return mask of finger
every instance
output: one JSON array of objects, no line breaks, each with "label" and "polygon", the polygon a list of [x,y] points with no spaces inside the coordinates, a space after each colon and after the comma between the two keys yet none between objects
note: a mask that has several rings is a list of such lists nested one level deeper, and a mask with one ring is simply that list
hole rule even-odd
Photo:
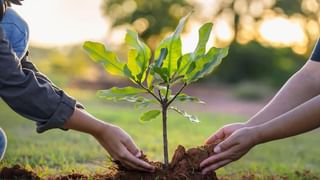
[{"label": "finger", "polygon": [[214,149],[215,154],[216,153],[220,153],[229,149],[233,146],[239,143],[231,136],[229,137],[223,141],[218,144]]},{"label": "finger", "polygon": [[124,162],[122,160],[122,162],[119,160],[113,160],[113,164],[114,163],[118,166],[119,170],[125,169],[126,170],[132,170],[132,168]]},{"label": "finger", "polygon": [[231,162],[233,161],[231,159],[227,159],[222,161],[221,161],[211,165],[202,170],[202,174],[206,174],[211,171],[214,171],[230,163]]},{"label": "finger", "polygon": [[141,152],[140,151],[134,142],[131,138],[128,138],[127,140],[123,142],[124,145],[128,150],[130,152],[136,157],[140,157],[141,156]]},{"label": "finger", "polygon": [[154,171],[154,167],[152,166],[148,163],[142,160],[141,160],[134,156],[127,150],[127,152],[125,156],[120,159],[125,162],[126,162],[126,164],[130,165],[132,168],[141,170],[143,171],[152,172]]},{"label": "finger", "polygon": [[231,154],[233,154],[234,151],[236,151],[236,148],[233,148],[219,154],[216,154],[206,159],[200,163],[200,168],[206,168],[206,167],[216,163],[220,161],[224,161],[225,159],[229,159]]},{"label": "finger", "polygon": [[211,144],[220,139],[223,139],[225,135],[224,132],[224,131],[225,130],[221,129],[219,130],[209,137],[205,142],[205,144]]}]

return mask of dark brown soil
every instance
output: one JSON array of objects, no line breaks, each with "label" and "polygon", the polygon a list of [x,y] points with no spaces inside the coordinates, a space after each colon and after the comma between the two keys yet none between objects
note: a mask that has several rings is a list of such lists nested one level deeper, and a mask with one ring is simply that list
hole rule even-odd
[{"label": "dark brown soil", "polygon": [[20,180],[40,180],[40,179],[34,172],[30,171],[27,170],[23,168],[18,165],[16,165],[11,168],[4,167],[1,171],[0,174],[0,179],[3,180],[19,179]]},{"label": "dark brown soil", "polygon": [[135,171],[130,171],[126,169],[122,166],[118,164],[117,168],[115,170],[108,173],[104,175],[96,175],[93,179],[106,180],[121,180],[125,179],[136,180],[170,180],[216,180],[217,178],[215,172],[212,172],[206,175],[201,175],[201,170],[199,166],[201,161],[202,161],[213,154],[213,147],[214,145],[198,147],[199,148],[193,148],[186,150],[183,146],[179,145],[173,156],[172,160],[170,164],[169,171],[167,172],[163,170],[163,164],[159,162],[151,162],[147,160],[145,156],[143,157],[145,161],[147,161],[156,167],[157,167],[155,173],[146,173]]},{"label": "dark brown soil", "polygon": [[[105,180],[168,180],[218,180],[214,171],[206,175],[201,175],[201,170],[199,166],[201,161],[214,154],[213,149],[215,145],[203,146],[197,148],[193,148],[186,150],[183,146],[179,145],[174,154],[169,167],[168,171],[163,171],[163,164],[159,162],[151,162],[147,159],[145,155],[142,156],[142,159],[150,163],[156,167],[156,171],[153,173],[147,173],[138,171],[128,170],[117,161],[115,166],[110,168],[108,173],[104,174],[97,174],[91,177],[81,174],[74,173],[69,175],[63,176],[59,175],[46,178],[52,180],[82,180],[86,179]],[[0,173],[0,179],[2,178],[13,179],[14,177],[18,177],[18,179],[22,179],[19,177],[27,177],[24,179],[40,179],[36,174],[19,168],[14,167],[12,168],[4,168]],[[15,171],[15,169],[20,169],[21,171]]]}]

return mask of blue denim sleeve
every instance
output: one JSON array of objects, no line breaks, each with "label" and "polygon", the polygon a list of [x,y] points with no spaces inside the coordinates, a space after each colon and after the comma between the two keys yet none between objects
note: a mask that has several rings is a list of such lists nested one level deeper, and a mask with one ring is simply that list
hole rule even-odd
[{"label": "blue denim sleeve", "polygon": [[27,22],[16,12],[11,8],[7,8],[3,18],[1,22],[0,23],[3,27],[6,40],[8,40],[10,46],[16,54],[19,59],[20,59],[25,55],[27,48],[28,50],[29,34],[29,28]]},{"label": "blue denim sleeve", "polygon": [[64,91],[55,89],[50,83],[49,81],[44,78],[39,78],[32,69],[23,68],[11,49],[6,39],[5,41],[2,25],[0,28],[0,96],[14,111],[23,116],[36,122],[37,128],[37,132],[40,133],[53,128],[62,128],[65,123],[72,115],[75,109],[76,101],[65,93]]},{"label": "blue denim sleeve", "polygon": [[320,45],[319,38],[316,44],[310,57],[310,60],[315,61],[316,61],[320,62]]}]

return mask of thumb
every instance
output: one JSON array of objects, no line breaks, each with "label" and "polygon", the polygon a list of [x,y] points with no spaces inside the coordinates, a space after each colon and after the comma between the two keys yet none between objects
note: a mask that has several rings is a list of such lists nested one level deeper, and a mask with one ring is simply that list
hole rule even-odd
[{"label": "thumb", "polygon": [[217,154],[227,150],[231,148],[234,144],[236,144],[235,140],[234,142],[233,140],[234,139],[228,138],[226,139],[220,143],[214,148],[214,152],[217,153]]},{"label": "thumb", "polygon": [[125,147],[129,150],[128,151],[136,157],[138,158],[141,157],[141,152],[137,146],[136,145],[131,138],[129,139],[128,140],[124,142]]}]

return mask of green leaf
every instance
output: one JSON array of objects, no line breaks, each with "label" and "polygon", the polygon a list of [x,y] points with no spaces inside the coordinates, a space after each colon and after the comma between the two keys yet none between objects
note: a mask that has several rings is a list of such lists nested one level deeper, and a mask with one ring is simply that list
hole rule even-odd
[{"label": "green leaf", "polygon": [[[184,102],[192,102],[204,104],[205,102],[200,100],[199,98],[187,95],[188,94],[179,94],[176,99],[177,101]],[[175,96],[173,95],[171,96],[169,97],[172,98]]]},{"label": "green leaf", "polygon": [[97,93],[99,97],[107,99],[107,100],[120,101],[136,102],[137,101],[137,97],[134,97],[142,93],[146,93],[146,90],[132,87],[127,87],[121,88],[113,87],[113,88],[106,90],[101,90]]},{"label": "green leaf", "polygon": [[196,61],[195,62],[195,67],[192,71],[192,72],[187,73],[187,75],[185,79],[188,84],[189,84],[192,82],[196,81],[201,78],[211,73],[221,64],[222,60],[228,53],[228,48],[218,48],[212,47],[206,55],[207,56],[203,56]]},{"label": "green leaf", "polygon": [[183,75],[187,73],[189,66],[190,68],[191,63],[195,61],[200,57],[206,54],[206,45],[210,36],[213,24],[211,23],[205,23],[199,30],[199,40],[196,48],[195,49],[193,53],[189,53],[184,55],[179,58],[178,63],[178,75]]},{"label": "green leaf", "polygon": [[[161,49],[161,53],[159,57],[155,62],[154,64],[150,65],[149,71],[150,71],[147,78],[147,84],[150,89],[152,87],[152,83],[154,78],[155,71],[154,69],[155,67],[160,68],[162,66],[163,62],[163,61],[166,57],[168,52],[166,48],[162,48],[164,49]],[[167,79],[166,77],[162,75],[163,78]],[[159,71],[161,71],[160,69]]]},{"label": "green leaf", "polygon": [[143,114],[142,115],[140,118],[141,121],[149,121],[156,118],[156,117],[160,115],[161,111],[159,110],[153,110],[149,111]]},{"label": "green leaf", "polygon": [[154,73],[158,74],[164,82],[168,82],[169,80],[169,73],[167,68],[163,68],[155,67],[153,69]]},{"label": "green leaf", "polygon": [[147,79],[147,85],[149,89],[152,89],[153,87],[153,83],[152,85],[154,77],[154,73],[151,73],[151,69],[150,69]]},{"label": "green leaf", "polygon": [[163,64],[163,62],[166,57],[168,53],[168,52],[167,48],[162,48],[160,54],[160,55],[156,61],[154,62],[156,63],[155,66],[157,67],[161,67]]},{"label": "green leaf", "polygon": [[144,109],[150,106],[150,105],[158,103],[159,102],[153,99],[152,100],[141,97],[137,97],[140,99],[138,100],[137,100],[135,104],[135,108],[140,109]]},{"label": "green leaf", "polygon": [[186,71],[187,73],[188,67],[189,67],[191,62],[192,62],[192,53],[188,53],[184,55],[179,58],[178,63],[178,75],[185,75]]},{"label": "green leaf", "polygon": [[183,110],[181,110],[176,107],[170,107],[170,109],[175,111],[180,114],[184,117],[186,118],[193,123],[198,123],[200,122],[196,116],[188,114],[188,113]]},{"label": "green leaf", "polygon": [[128,68],[132,74],[131,75],[135,77],[140,73],[141,73],[141,67],[137,64],[136,59],[138,57],[138,53],[136,49],[130,49],[128,53],[128,65],[127,63]]},{"label": "green leaf", "polygon": [[199,56],[204,55],[206,52],[206,45],[209,39],[213,24],[211,23],[205,23],[199,30],[199,40],[196,48],[193,54],[194,58],[192,59],[194,59]]},{"label": "green leaf", "polygon": [[91,59],[95,61],[103,64],[107,72],[114,75],[125,76],[124,71],[123,73],[124,63],[120,62],[116,54],[106,49],[104,45],[100,43],[88,41],[86,41],[83,46],[83,47],[86,51]]},{"label": "green leaf", "polygon": [[[130,65],[128,65],[129,68],[133,73],[136,77],[139,82],[143,82],[144,81],[146,76],[146,72],[148,68],[150,59],[151,59],[151,51],[149,47],[139,39],[138,33],[133,31],[129,30],[128,29],[125,40],[127,44],[131,46],[131,47],[135,50],[130,53],[132,59],[129,59],[129,56],[127,61],[131,61]],[[135,61],[132,60],[135,55]],[[137,66],[141,68],[137,70]],[[133,64],[136,63],[136,65]]]},{"label": "green leaf", "polygon": [[180,35],[185,25],[188,18],[191,14],[190,12],[189,14],[182,18],[179,23],[174,33],[172,34],[168,37],[163,40],[156,49],[155,53],[155,57],[159,58],[161,54],[161,49],[166,48],[167,48],[168,52],[168,54],[164,60],[163,62],[163,66],[161,67],[164,67],[168,69],[169,76],[170,78],[177,69],[177,62],[180,57],[181,57],[182,53],[182,47]]}]

